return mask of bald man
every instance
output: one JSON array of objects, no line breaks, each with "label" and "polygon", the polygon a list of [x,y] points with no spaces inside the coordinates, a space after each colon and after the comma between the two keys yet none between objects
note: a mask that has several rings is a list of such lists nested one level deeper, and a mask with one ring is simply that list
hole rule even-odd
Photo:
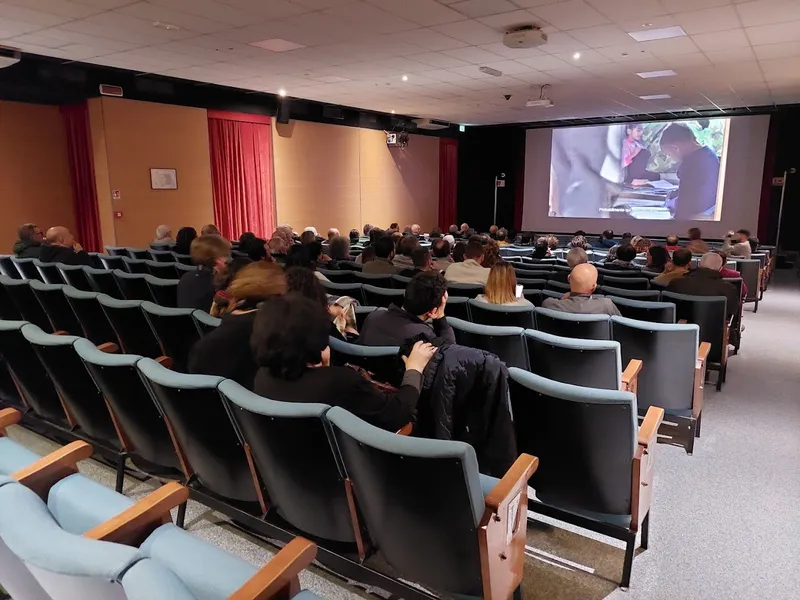
[{"label": "bald man", "polygon": [[70,265],[83,265],[92,266],[92,259],[74,238],[71,232],[66,227],[60,226],[56,226],[48,229],[45,235],[45,243],[42,247],[40,254],[40,261],[48,263],[60,263]]},{"label": "bald man", "polygon": [[738,308],[740,299],[736,289],[731,283],[724,281],[720,271],[724,263],[722,258],[717,252],[707,252],[701,257],[698,268],[689,271],[682,277],[670,281],[666,290],[677,293],[699,296],[724,296],[726,300],[726,313],[728,317],[738,312]]},{"label": "bald man", "polygon": [[570,292],[569,297],[561,299],[548,298],[543,301],[542,307],[558,311],[575,314],[597,314],[620,315],[619,311],[611,300],[603,297],[595,297],[593,293],[597,286],[598,271],[593,265],[584,263],[575,266],[569,276]]}]

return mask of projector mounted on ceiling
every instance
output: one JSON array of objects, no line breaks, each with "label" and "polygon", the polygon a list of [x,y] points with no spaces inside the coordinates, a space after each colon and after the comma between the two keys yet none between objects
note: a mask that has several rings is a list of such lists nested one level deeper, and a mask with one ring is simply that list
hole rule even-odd
[{"label": "projector mounted on ceiling", "polygon": [[503,39],[503,44],[510,48],[516,48],[523,49],[539,47],[547,43],[548,37],[546,33],[542,32],[540,28],[532,24],[517,27],[505,33]]},{"label": "projector mounted on ceiling", "polygon": [[526,107],[531,108],[552,108],[555,104],[549,96],[551,88],[550,84],[546,84],[541,86],[538,99],[532,96],[526,101]]},{"label": "projector mounted on ceiling", "polygon": [[434,119],[420,118],[418,119],[414,119],[413,121],[419,129],[434,130],[438,130],[445,129],[450,127],[451,123],[444,121]]}]

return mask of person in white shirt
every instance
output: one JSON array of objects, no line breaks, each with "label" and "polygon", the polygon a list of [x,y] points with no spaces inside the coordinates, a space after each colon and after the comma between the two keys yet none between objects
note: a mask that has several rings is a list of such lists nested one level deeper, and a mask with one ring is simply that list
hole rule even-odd
[{"label": "person in white shirt", "polygon": [[467,245],[464,262],[451,264],[445,272],[445,277],[448,283],[475,284],[486,285],[489,275],[490,270],[482,266],[484,258],[484,249],[480,242],[476,241],[470,241]]},{"label": "person in white shirt", "polygon": [[485,286],[485,293],[477,296],[475,300],[479,302],[483,302],[491,304],[507,306],[532,306],[531,302],[523,297],[517,297],[516,293],[517,281],[515,272],[511,263],[503,261],[496,264],[490,269],[487,283]]}]

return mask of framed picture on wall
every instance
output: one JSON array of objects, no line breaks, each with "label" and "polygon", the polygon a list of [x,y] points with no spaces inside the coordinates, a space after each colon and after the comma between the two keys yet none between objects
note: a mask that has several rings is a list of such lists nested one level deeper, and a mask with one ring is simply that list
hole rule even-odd
[{"label": "framed picture on wall", "polygon": [[173,190],[178,189],[177,176],[177,169],[155,168],[150,168],[151,189],[158,190]]}]

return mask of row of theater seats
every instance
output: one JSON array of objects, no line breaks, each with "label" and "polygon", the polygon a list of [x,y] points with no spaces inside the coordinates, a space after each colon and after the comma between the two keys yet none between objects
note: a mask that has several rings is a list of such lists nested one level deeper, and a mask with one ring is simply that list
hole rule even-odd
[{"label": "row of theater seats", "polygon": [[148,275],[165,279],[179,279],[185,272],[197,270],[195,266],[178,262],[161,262],[149,260],[142,260],[125,257],[92,254],[93,266],[68,265],[57,263],[45,263],[37,259],[22,259],[12,256],[0,256],[0,274],[13,279],[39,280],[45,283],[57,284],[66,283],[83,289],[82,283],[86,278],[85,273],[106,270],[117,270],[122,273]]},{"label": "row of theater seats", "polygon": [[311,563],[316,553],[315,544],[297,537],[260,570],[172,524],[170,509],[185,503],[189,495],[188,489],[176,483],[164,485],[140,501],[135,502],[79,474],[75,465],[93,454],[92,446],[82,441],[73,442],[42,458],[4,436],[5,428],[20,422],[21,414],[15,409],[2,409],[0,413],[0,539],[0,585],[15,600],[73,600],[77,598],[126,598],[130,600],[266,600],[281,598],[301,600],[315,600],[318,596],[300,589],[298,574]]}]

